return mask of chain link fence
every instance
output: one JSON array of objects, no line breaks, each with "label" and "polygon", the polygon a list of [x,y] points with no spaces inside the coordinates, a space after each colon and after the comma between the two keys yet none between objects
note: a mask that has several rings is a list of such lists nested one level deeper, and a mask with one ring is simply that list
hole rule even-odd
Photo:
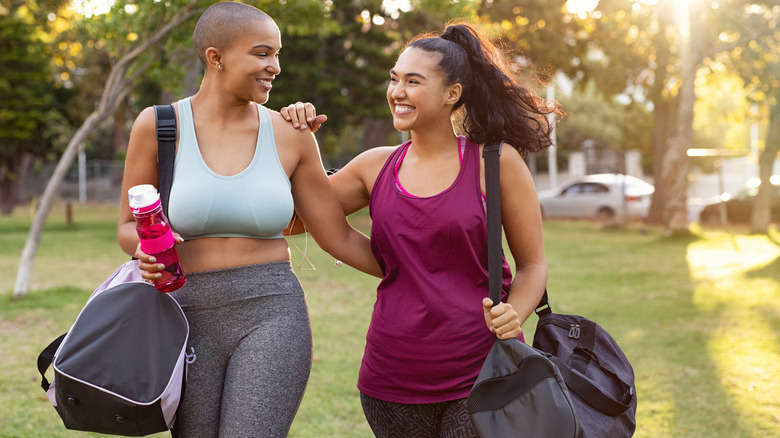
[{"label": "chain link fence", "polygon": [[[58,199],[75,202],[81,202],[119,204],[121,197],[121,187],[123,174],[124,162],[120,160],[87,160],[80,173],[78,162],[72,165],[61,185],[58,194]],[[18,187],[17,199],[23,203],[41,197],[57,163],[50,163],[32,171],[24,177]]]}]

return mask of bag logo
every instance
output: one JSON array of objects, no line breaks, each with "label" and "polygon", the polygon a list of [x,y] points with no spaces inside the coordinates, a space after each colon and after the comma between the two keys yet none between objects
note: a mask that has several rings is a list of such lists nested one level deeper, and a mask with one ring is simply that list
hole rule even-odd
[{"label": "bag logo", "polygon": [[568,337],[574,339],[579,339],[580,337],[581,329],[580,331],[580,326],[576,324],[571,324],[569,330]]}]

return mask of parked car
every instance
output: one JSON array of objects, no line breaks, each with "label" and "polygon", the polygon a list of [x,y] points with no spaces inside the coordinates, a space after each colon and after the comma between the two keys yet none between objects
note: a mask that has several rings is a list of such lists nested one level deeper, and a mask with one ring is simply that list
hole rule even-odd
[{"label": "parked car", "polygon": [[[761,181],[757,178],[752,178],[745,184],[745,188],[735,194],[731,194],[725,193],[718,197],[709,201],[703,208],[700,213],[699,219],[701,224],[720,224],[720,213],[721,205],[725,206],[727,221],[731,223],[749,223],[751,219],[755,197],[756,197]],[[780,223],[780,175],[775,175],[770,178],[770,182],[772,186],[771,197],[771,221],[775,223]]]},{"label": "parked car", "polygon": [[539,191],[539,200],[543,217],[548,218],[556,217],[563,218],[594,218],[607,219],[617,217],[646,217],[650,207],[654,186],[634,176],[618,174],[593,174],[571,179],[555,190]]}]

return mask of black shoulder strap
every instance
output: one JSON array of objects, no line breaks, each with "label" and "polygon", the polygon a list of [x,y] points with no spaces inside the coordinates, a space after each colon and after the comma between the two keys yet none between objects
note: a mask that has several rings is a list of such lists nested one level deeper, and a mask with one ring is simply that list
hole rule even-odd
[{"label": "black shoulder strap", "polygon": [[37,361],[37,366],[42,378],[41,382],[41,386],[45,392],[49,390],[50,384],[48,380],[45,376],[46,372],[51,365],[55,354],[57,350],[67,334],[67,331],[50,343],[39,355]]},{"label": "black shoulder strap", "polygon": [[490,297],[494,306],[500,303],[502,283],[502,238],[500,184],[500,172],[499,159],[503,141],[487,143],[483,149],[483,157],[485,161],[485,169],[487,213],[488,255]]},{"label": "black shoulder strap", "polygon": [[[154,105],[156,120],[156,128],[158,144],[158,168],[159,190],[163,211],[166,216],[172,181],[174,160],[175,144],[177,134],[175,114],[172,105]],[[49,344],[39,355],[37,365],[42,378],[41,385],[45,392],[50,385],[44,374],[51,364],[57,350],[67,334],[67,331]]]},{"label": "black shoulder strap", "polygon": [[154,107],[156,118],[156,128],[158,144],[158,174],[160,198],[164,214],[168,216],[168,205],[173,175],[175,144],[177,136],[177,131],[175,115],[172,105],[155,105]]},{"label": "black shoulder strap", "polygon": [[[482,151],[485,162],[486,193],[487,203],[489,282],[490,296],[495,306],[500,302],[502,279],[502,249],[501,207],[500,188],[500,171],[499,160],[503,141],[487,143]],[[544,293],[535,311],[538,315],[546,314],[552,311],[548,298],[546,287]]]}]

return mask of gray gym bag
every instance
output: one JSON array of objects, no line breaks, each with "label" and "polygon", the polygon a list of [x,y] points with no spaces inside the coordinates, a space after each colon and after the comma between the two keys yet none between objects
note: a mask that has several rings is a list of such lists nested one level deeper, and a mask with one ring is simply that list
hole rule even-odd
[{"label": "gray gym bag", "polygon": [[[42,378],[42,387],[68,429],[127,436],[142,436],[172,429],[186,377],[187,347],[189,327],[182,309],[170,295],[159,292],[140,278],[136,261],[130,261],[121,266],[89,299],[69,331],[52,342],[38,357],[38,368]],[[50,384],[46,378],[45,373],[51,364],[55,376]]]}]

